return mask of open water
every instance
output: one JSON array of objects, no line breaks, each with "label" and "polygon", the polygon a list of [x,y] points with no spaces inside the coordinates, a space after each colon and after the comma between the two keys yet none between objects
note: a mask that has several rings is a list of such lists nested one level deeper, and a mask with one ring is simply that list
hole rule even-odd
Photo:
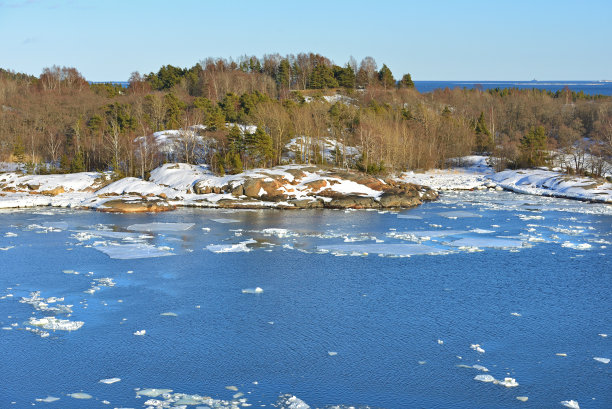
[{"label": "open water", "polygon": [[502,89],[507,88],[530,89],[546,90],[553,92],[564,90],[566,87],[575,92],[583,92],[588,95],[612,95],[612,81],[414,81],[416,89],[421,93],[425,93],[440,89],[450,88],[448,89],[462,88],[473,89],[478,87],[484,90],[499,88]]},{"label": "open water", "polygon": [[[14,210],[0,212],[0,408],[95,408],[143,408],[148,399],[177,401],[180,392],[271,408],[281,396],[280,408],[323,408],[332,405],[395,409],[412,408],[562,408],[562,401],[576,400],[582,408],[612,408],[612,343],[612,210],[610,206],[497,192],[444,193],[441,200],[398,213],[370,211],[243,211],[184,209],[165,214],[119,215],[61,209]],[[30,320],[51,316],[84,324],[71,332],[36,327]],[[475,380],[477,375],[491,375],[494,379],[515,378],[518,387]],[[188,407],[226,407],[219,400]],[[172,389],[165,396],[144,388]],[[30,300],[36,290],[46,306]],[[110,378],[121,378],[113,384],[98,382]],[[70,314],[57,305],[72,305]]]}]

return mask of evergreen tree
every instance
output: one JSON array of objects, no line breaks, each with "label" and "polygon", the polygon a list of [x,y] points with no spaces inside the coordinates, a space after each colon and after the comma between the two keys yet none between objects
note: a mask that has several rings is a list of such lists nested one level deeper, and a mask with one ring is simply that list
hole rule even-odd
[{"label": "evergreen tree", "polygon": [[408,88],[414,88],[415,86],[410,74],[408,73],[409,74],[404,74],[398,85],[399,87]]},{"label": "evergreen tree", "polygon": [[83,152],[79,150],[72,159],[69,166],[70,173],[76,173],[85,171],[85,168]]},{"label": "evergreen tree", "polygon": [[179,99],[174,93],[169,93],[164,96],[164,104],[166,108],[165,118],[165,125],[166,129],[178,129],[180,126],[182,113],[186,106],[186,104]]},{"label": "evergreen tree", "polygon": [[381,84],[385,89],[392,88],[395,86],[395,78],[394,80],[391,70],[384,63],[381,69],[378,74],[378,77]]},{"label": "evergreen tree", "polygon": [[287,59],[281,60],[276,78],[276,82],[279,89],[285,89],[289,88],[290,84],[291,76],[291,65]]},{"label": "evergreen tree", "polygon": [[483,112],[482,111],[475,125],[476,139],[476,152],[480,153],[484,153],[489,152],[494,148],[494,141],[491,132],[488,130]]},{"label": "evergreen tree", "polygon": [[520,142],[521,158],[521,166],[535,167],[545,165],[547,158],[547,135],[543,126],[538,126],[537,128],[533,128],[525,135],[521,138]]},{"label": "evergreen tree", "polygon": [[355,74],[351,66],[348,63],[347,66],[343,68],[338,66],[333,66],[334,77],[338,83],[340,87],[351,89],[355,87]]},{"label": "evergreen tree", "polygon": [[338,87],[338,83],[334,77],[334,73],[327,65],[323,64],[318,64],[313,70],[309,78],[308,84],[308,88],[315,89],[333,88]]}]

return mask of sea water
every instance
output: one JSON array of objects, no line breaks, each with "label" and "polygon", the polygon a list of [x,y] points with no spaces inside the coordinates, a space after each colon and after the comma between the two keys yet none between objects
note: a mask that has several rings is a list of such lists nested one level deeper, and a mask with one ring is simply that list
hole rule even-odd
[{"label": "sea water", "polygon": [[[562,407],[561,401],[577,400],[581,408],[610,408],[612,402],[612,299],[612,207],[604,205],[499,192],[447,192],[440,200],[401,212],[309,210],[296,211],[183,209],[163,214],[124,215],[46,208],[0,212],[0,372],[0,407],[96,408],[119,407],[140,408],[170,400],[193,407],[226,407],[247,405],[288,408],[360,407],[383,408],[524,408]],[[47,317],[83,325],[71,331],[32,325]],[[180,399],[175,392],[199,396]]]}]

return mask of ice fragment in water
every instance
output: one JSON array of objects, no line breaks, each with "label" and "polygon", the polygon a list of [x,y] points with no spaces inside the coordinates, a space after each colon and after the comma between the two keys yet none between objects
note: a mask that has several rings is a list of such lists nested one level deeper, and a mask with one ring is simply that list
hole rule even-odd
[{"label": "ice fragment in water", "polygon": [[212,221],[223,224],[233,223],[237,223],[240,221],[236,219],[222,218],[218,218],[216,219],[211,219],[211,221]]},{"label": "ice fragment in water", "polygon": [[519,386],[518,382],[513,378],[509,377],[505,377],[503,381],[498,381],[497,383],[504,386],[508,388],[511,387],[515,387]]},{"label": "ice fragment in water", "polygon": [[39,402],[44,402],[49,403],[54,402],[60,399],[60,398],[55,397],[51,396],[47,396],[46,398],[37,398],[36,401]]},{"label": "ice fragment in water", "polygon": [[480,375],[476,375],[474,379],[478,381],[485,382],[495,382],[495,378],[491,375],[486,374],[482,374]]},{"label": "ice fragment in water", "polygon": [[482,216],[475,213],[473,213],[465,211],[447,211],[449,212],[445,212],[439,213],[440,216],[448,218],[467,218],[482,217]]},{"label": "ice fragment in water", "polygon": [[559,402],[564,406],[571,409],[580,409],[580,407],[577,401],[571,400],[567,400],[569,401],[563,401]]},{"label": "ice fragment in water", "polygon": [[188,230],[193,227],[196,223],[159,223],[134,224],[127,227],[128,230],[136,231],[159,232],[184,231]]},{"label": "ice fragment in water", "polygon": [[471,343],[470,348],[480,353],[484,353],[486,351],[478,344],[472,344]]},{"label": "ice fragment in water", "polygon": [[333,351],[329,351],[328,354],[330,356],[335,356],[339,353]]},{"label": "ice fragment in water", "polygon": [[171,312],[163,312],[165,313],[161,313],[160,316],[167,316],[175,317],[179,316],[175,313]]},{"label": "ice fragment in water", "polygon": [[516,399],[520,401],[525,402],[529,399],[528,398],[527,396],[517,396]]},{"label": "ice fragment in water", "polygon": [[79,329],[83,326],[84,322],[80,321],[72,321],[60,319],[53,317],[47,317],[39,319],[33,318],[35,317],[30,317],[29,324],[35,326],[50,330],[58,330],[71,331]]},{"label": "ice fragment in water", "polygon": [[523,242],[516,240],[505,239],[495,238],[463,238],[449,243],[449,245],[456,247],[474,247],[497,248],[519,248],[523,246]]},{"label": "ice fragment in water", "polygon": [[481,365],[477,364],[476,364],[471,367],[478,370],[479,370],[483,372],[489,372],[488,368],[485,367]]},{"label": "ice fragment in water", "polygon": [[104,379],[100,380],[99,383],[110,384],[112,384],[120,381],[122,379],[114,377],[116,378],[112,378]]},{"label": "ice fragment in water", "polygon": [[91,399],[92,397],[92,396],[86,393],[80,392],[76,392],[78,393],[72,393],[67,395],[69,396],[76,399]]},{"label": "ice fragment in water", "polygon": [[316,247],[318,251],[329,251],[334,252],[335,255],[342,255],[349,254],[353,255],[374,254],[390,256],[398,256],[427,255],[445,254],[449,251],[430,246],[417,244],[339,244],[335,245],[325,245]]},{"label": "ice fragment in water", "polygon": [[134,334],[134,335],[138,336],[142,336],[146,334],[146,330],[138,330],[132,334]]},{"label": "ice fragment in water", "polygon": [[212,252],[217,253],[223,253],[244,252],[248,252],[252,250],[246,245],[256,243],[256,241],[252,239],[248,240],[244,241],[234,244],[218,244],[216,245],[212,244],[207,246],[206,249]]},{"label": "ice fragment in water", "polygon": [[227,386],[225,387],[227,390],[234,391],[238,391],[238,388],[235,386]]},{"label": "ice fragment in water", "polygon": [[264,292],[264,290],[260,287],[255,287],[257,288],[252,288],[242,289],[242,293],[247,294],[259,294]]},{"label": "ice fragment in water", "polygon": [[522,316],[521,315],[521,314],[516,312],[512,312],[511,315],[518,317]]},{"label": "ice fragment in water", "polygon": [[173,392],[173,390],[171,389],[163,389],[151,388],[147,388],[136,392],[137,397],[138,396],[143,395],[141,396],[154,397],[152,398],[157,397],[163,394],[165,394]]},{"label": "ice fragment in water", "polygon": [[444,341],[440,339],[438,339],[437,342],[439,345],[443,345]]},{"label": "ice fragment in water", "polygon": [[557,353],[554,355],[562,357],[567,357],[567,354],[565,353]]},{"label": "ice fragment in water", "polygon": [[310,409],[310,406],[300,399],[293,395],[287,394],[288,395],[283,395],[279,397],[276,405],[275,406],[281,409]]},{"label": "ice fragment in water", "polygon": [[607,364],[611,361],[610,360],[609,358],[596,357],[592,358],[597,361],[602,363]]},{"label": "ice fragment in water", "polygon": [[152,245],[142,243],[132,244],[126,244],[110,243],[107,245],[95,245],[94,248],[99,251],[107,255],[113,259],[134,259],[158,257],[176,255],[164,248],[159,248]]},{"label": "ice fragment in water", "polygon": [[577,250],[588,250],[592,248],[592,246],[590,244],[586,243],[581,243],[579,244],[568,242],[567,241],[562,244],[562,247],[569,248]]},{"label": "ice fragment in water", "polygon": [[604,333],[597,334],[601,337],[606,338],[608,335]]}]

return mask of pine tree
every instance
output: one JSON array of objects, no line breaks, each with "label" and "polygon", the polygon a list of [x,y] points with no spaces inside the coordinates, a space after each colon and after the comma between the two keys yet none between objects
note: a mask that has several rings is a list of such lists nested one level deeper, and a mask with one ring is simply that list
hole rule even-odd
[{"label": "pine tree", "polygon": [[276,78],[277,85],[279,89],[285,89],[289,88],[290,84],[291,74],[291,65],[287,59],[281,60]]},{"label": "pine tree", "polygon": [[521,165],[531,167],[535,167],[545,165],[547,158],[547,135],[543,126],[538,126],[537,128],[533,128],[524,136],[520,139],[521,159]]},{"label": "pine tree", "polygon": [[408,88],[414,88],[415,86],[410,74],[408,73],[409,74],[404,74],[398,85],[399,87]]},{"label": "pine tree", "polygon": [[392,88],[395,86],[395,80],[391,71],[386,65],[384,63],[381,69],[378,74],[378,77],[381,84],[385,89]]},{"label": "pine tree", "polygon": [[493,149],[494,145],[494,141],[491,133],[488,129],[486,125],[484,114],[482,111],[475,125],[476,139],[476,152],[480,153],[484,153],[489,152]]}]

